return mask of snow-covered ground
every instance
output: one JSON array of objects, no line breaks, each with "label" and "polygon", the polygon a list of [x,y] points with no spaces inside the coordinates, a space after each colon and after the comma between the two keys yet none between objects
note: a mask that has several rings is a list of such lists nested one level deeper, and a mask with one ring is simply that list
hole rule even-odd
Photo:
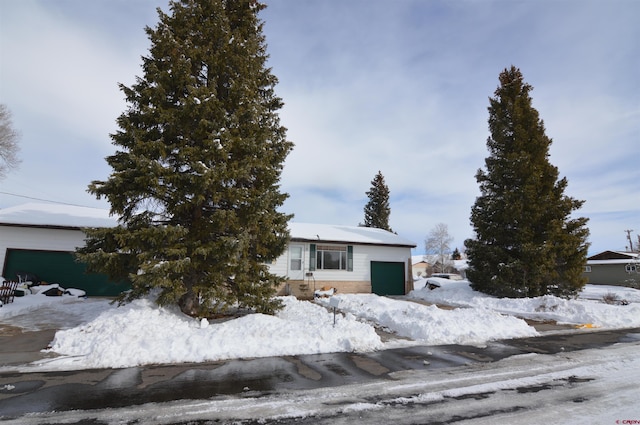
[{"label": "snow-covered ground", "polygon": [[[16,326],[25,330],[58,329],[49,351],[53,358],[18,367],[0,367],[0,372],[33,372],[106,367],[118,368],[151,363],[200,362],[222,359],[347,351],[369,351],[414,344],[489,344],[493,340],[538,334],[522,317],[572,324],[575,332],[591,332],[580,327],[627,328],[640,326],[640,291],[628,288],[587,286],[576,300],[564,300],[549,296],[531,299],[498,299],[471,291],[468,282],[440,280],[438,289],[429,290],[422,279],[408,297],[380,297],[373,295],[334,295],[332,304],[339,303],[335,319],[328,298],[315,303],[283,297],[285,308],[275,316],[255,314],[219,322],[193,319],[172,308],[160,308],[146,298],[118,308],[105,299],[83,299],[76,296],[47,297],[41,294],[24,296],[0,308],[0,325]],[[531,354],[512,356],[496,362],[472,364],[451,369],[425,369],[391,373],[389,378],[328,388],[215,397],[204,400],[186,400],[94,410],[53,411],[6,419],[7,425],[78,422],[167,424],[211,420],[221,423],[267,423],[283,421],[320,424],[353,423],[385,424],[442,423],[507,423],[530,424],[561,422],[565,424],[640,423],[640,412],[637,408],[637,383],[640,378],[639,342],[632,339],[628,343],[555,355]],[[377,328],[396,334],[397,338],[380,338]],[[139,373],[139,368],[129,368],[127,375]],[[618,303],[605,304],[605,298]]]},{"label": "snow-covered ground", "polygon": [[[198,320],[184,315],[176,308],[159,308],[151,299],[141,299],[119,308],[105,299],[84,299],[74,296],[48,297],[41,294],[16,297],[14,302],[0,308],[0,324],[15,326],[26,330],[59,329],[51,343],[50,354],[56,356],[24,366],[20,370],[70,370],[88,368],[118,368],[149,364],[216,361],[227,359],[350,351],[357,352],[378,350],[406,345],[468,344],[481,346],[489,341],[516,337],[535,336],[539,333],[522,318],[552,320],[581,327],[618,328],[640,327],[640,291],[630,288],[587,286],[577,300],[566,300],[550,296],[528,299],[498,299],[472,291],[467,281],[440,280],[441,287],[433,290],[424,288],[424,280],[416,281],[415,288],[406,299],[382,297],[370,294],[337,294],[332,298],[339,303],[335,322],[328,298],[320,299],[315,303],[284,296],[284,308],[274,316],[252,314],[230,320],[216,321]],[[384,339],[376,332],[376,328],[395,334],[398,338]],[[607,304],[602,301],[606,294],[618,300],[620,304]],[[457,308],[442,308],[424,302]]]},{"label": "snow-covered ground", "polygon": [[[640,327],[640,290],[624,287],[600,285],[586,285],[576,300],[568,300],[552,296],[516,299],[491,297],[472,290],[468,281],[456,281],[438,278],[431,278],[427,280],[437,282],[442,287],[432,290],[423,287],[426,280],[417,281],[414,286],[418,288],[409,295],[432,303],[471,308],[475,310],[488,310],[514,316],[539,320],[549,320],[564,324],[570,324],[609,329]],[[611,304],[604,303],[605,298],[609,300]]]}]

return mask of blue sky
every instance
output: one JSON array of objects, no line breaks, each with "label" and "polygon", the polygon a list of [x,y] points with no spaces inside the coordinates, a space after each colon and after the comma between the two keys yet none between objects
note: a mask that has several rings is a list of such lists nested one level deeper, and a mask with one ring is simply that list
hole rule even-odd
[{"label": "blue sky", "polygon": [[[391,192],[391,228],[415,242],[422,253],[425,237],[439,222],[447,225],[457,248],[473,233],[469,221],[470,210],[479,192],[474,176],[486,157],[488,102],[498,85],[498,74],[505,68],[515,64],[534,88],[531,96],[553,142],[549,159],[570,182],[565,194],[587,201],[577,215],[589,217],[591,252],[626,249],[626,228],[640,235],[640,25],[640,2],[633,0],[400,0],[267,0],[268,8],[261,13],[273,73],[280,79],[276,91],[286,104],[279,116],[296,146],[285,163],[281,188],[291,195],[283,210],[295,214],[294,221],[354,225],[364,221],[365,194],[380,169]],[[117,83],[133,84],[149,46],[143,27],[157,24],[156,6],[168,10],[165,0],[3,0],[0,5],[0,101],[12,110],[14,125],[21,133],[21,168],[0,183],[0,208],[31,201],[28,197],[108,209],[108,203],[96,200],[85,191],[91,180],[107,178],[111,170],[103,159],[115,151],[108,135],[116,130],[115,119],[127,108]]]}]

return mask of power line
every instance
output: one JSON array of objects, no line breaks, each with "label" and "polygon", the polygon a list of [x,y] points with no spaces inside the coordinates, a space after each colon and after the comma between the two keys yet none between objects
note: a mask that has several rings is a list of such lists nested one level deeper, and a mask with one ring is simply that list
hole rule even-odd
[{"label": "power line", "polygon": [[23,195],[16,194],[2,191],[0,191],[0,194],[3,194],[22,198],[52,203],[57,204],[72,206],[83,207],[85,208],[102,209],[97,207],[92,207],[84,205],[69,203],[58,201],[51,200],[40,198]]}]

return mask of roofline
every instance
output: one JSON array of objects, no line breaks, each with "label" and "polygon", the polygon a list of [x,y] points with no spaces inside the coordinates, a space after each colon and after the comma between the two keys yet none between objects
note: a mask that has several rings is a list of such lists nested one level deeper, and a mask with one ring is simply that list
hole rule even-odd
[{"label": "roofline", "polygon": [[[387,243],[365,242],[348,241],[342,240],[320,239],[314,239],[295,237],[291,237],[290,240],[294,242],[323,243],[348,244],[374,246],[403,247],[401,248],[414,248],[418,246],[415,244],[393,244]],[[77,230],[81,231],[86,228],[90,228],[93,226],[74,226],[56,225],[32,224],[4,223],[0,222],[0,226],[27,228],[55,229],[58,230]]]},{"label": "roofline", "polygon": [[[607,250],[591,255],[587,257],[587,261],[601,261],[622,260],[631,260],[640,258],[640,253],[636,252],[622,251],[618,251]],[[624,258],[611,259],[598,260],[592,259],[595,257],[600,256],[607,253],[616,254],[616,255],[626,257]]]},{"label": "roofline", "polygon": [[38,224],[28,224],[10,223],[6,223],[0,222],[0,226],[12,227],[29,228],[57,229],[60,230],[81,230],[88,227],[78,226],[54,225]]},{"label": "roofline", "polygon": [[640,259],[636,258],[630,258],[628,259],[621,259],[599,260],[587,260],[586,265],[610,265],[631,264],[637,264],[640,260]]},{"label": "roofline", "polygon": [[289,239],[293,242],[323,243],[346,244],[377,246],[399,247],[408,248],[414,248],[418,245],[400,244],[379,243],[373,242],[365,242],[349,241],[341,240],[319,239],[313,239],[296,237],[292,237]]}]

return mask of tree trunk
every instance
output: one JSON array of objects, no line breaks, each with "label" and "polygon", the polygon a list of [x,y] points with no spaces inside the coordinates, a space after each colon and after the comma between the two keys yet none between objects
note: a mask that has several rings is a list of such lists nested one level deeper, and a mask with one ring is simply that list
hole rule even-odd
[{"label": "tree trunk", "polygon": [[196,316],[199,311],[199,304],[197,294],[190,289],[183,295],[182,295],[178,302],[178,304],[182,312],[190,316]]}]

